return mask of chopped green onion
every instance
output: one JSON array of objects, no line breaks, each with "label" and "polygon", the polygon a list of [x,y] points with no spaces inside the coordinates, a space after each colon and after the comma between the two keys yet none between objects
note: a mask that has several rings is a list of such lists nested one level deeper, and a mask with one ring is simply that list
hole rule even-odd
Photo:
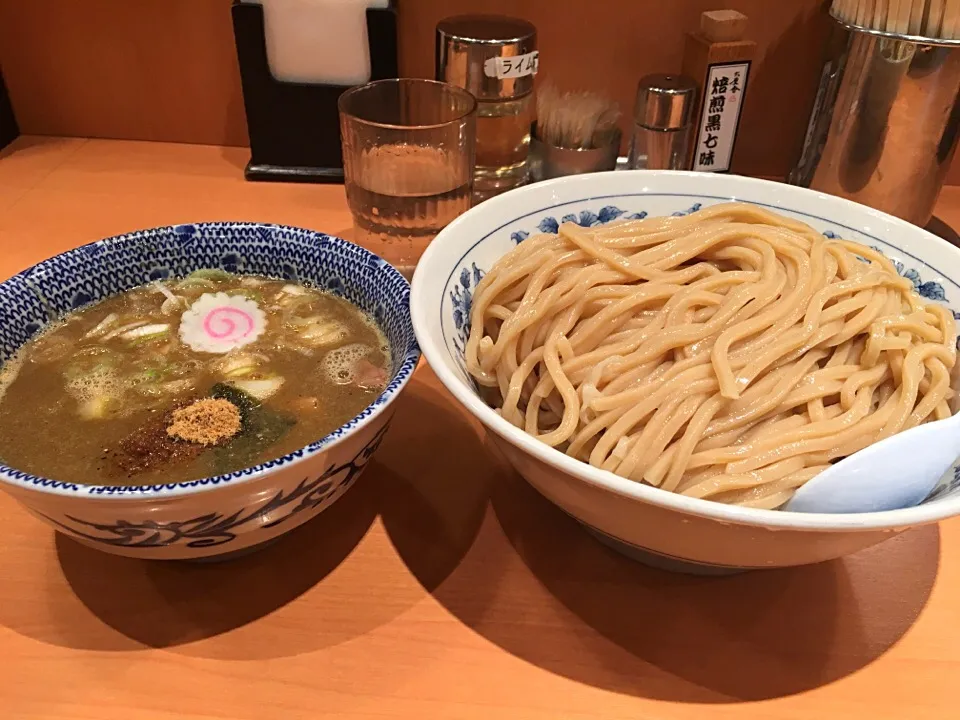
[{"label": "chopped green onion", "polygon": [[233,377],[241,377],[253,374],[257,370],[260,363],[268,362],[269,358],[259,353],[231,353],[215,363],[213,369],[228,378]]},{"label": "chopped green onion", "polygon": [[251,375],[257,370],[256,366],[249,365],[237,367],[223,373],[225,378],[239,378]]},{"label": "chopped green onion", "polygon": [[177,283],[177,288],[181,290],[198,289],[210,290],[217,287],[213,281],[201,278],[189,277]]},{"label": "chopped green onion", "polygon": [[126,340],[135,340],[152,339],[166,335],[169,331],[171,325],[163,323],[161,324],[151,324],[138,327],[130,330],[121,335]]},{"label": "chopped green onion", "polygon": [[217,282],[230,280],[234,278],[234,275],[224,270],[215,268],[210,268],[206,269],[199,269],[189,274],[186,279],[199,279],[217,281]]},{"label": "chopped green onion", "polygon": [[140,320],[123,325],[112,330],[104,335],[100,340],[108,340],[132,329],[146,325],[148,321]]},{"label": "chopped green onion", "polygon": [[308,325],[299,334],[302,340],[315,347],[330,345],[340,341],[346,337],[347,333],[346,329],[341,325],[334,321],[328,321],[318,320]]},{"label": "chopped green onion", "polygon": [[106,333],[116,325],[120,317],[115,313],[111,313],[106,316],[92,329],[85,334],[84,338],[90,339]]},{"label": "chopped green onion", "polygon": [[284,383],[284,378],[277,376],[268,379],[252,380],[243,380],[245,379],[232,380],[229,384],[234,387],[261,401],[267,399],[276,393]]}]

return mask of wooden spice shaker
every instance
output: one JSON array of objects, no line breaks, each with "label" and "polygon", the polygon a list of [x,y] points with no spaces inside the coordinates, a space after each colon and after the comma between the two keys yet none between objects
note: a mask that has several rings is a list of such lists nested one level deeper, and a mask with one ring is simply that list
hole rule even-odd
[{"label": "wooden spice shaker", "polygon": [[690,167],[695,171],[712,172],[726,172],[730,169],[752,61],[756,52],[756,43],[745,39],[747,16],[733,10],[717,10],[702,13],[699,33],[687,33],[683,59],[683,74],[695,79],[700,90],[694,143]]}]

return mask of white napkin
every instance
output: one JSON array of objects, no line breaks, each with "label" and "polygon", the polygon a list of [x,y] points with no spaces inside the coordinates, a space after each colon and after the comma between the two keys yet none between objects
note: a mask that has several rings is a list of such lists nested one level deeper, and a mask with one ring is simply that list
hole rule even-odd
[{"label": "white napkin", "polygon": [[371,72],[365,11],[368,7],[385,8],[389,0],[243,0],[262,5],[264,10],[266,46],[271,73],[280,81],[342,85],[358,85],[369,81]]}]

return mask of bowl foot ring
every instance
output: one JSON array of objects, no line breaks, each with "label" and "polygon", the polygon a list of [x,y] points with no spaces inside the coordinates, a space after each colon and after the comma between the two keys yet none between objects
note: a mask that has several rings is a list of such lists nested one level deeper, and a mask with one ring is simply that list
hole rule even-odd
[{"label": "bowl foot ring", "polygon": [[586,530],[602,544],[632,560],[654,568],[671,572],[703,576],[727,576],[742,573],[752,568],[748,568],[711,565],[661,554],[624,542],[605,533],[585,523],[581,523]]},{"label": "bowl foot ring", "polygon": [[198,558],[192,558],[182,559],[181,562],[186,562],[198,564],[211,564],[241,559],[265,549],[280,540],[279,536],[251,546],[221,554]]}]

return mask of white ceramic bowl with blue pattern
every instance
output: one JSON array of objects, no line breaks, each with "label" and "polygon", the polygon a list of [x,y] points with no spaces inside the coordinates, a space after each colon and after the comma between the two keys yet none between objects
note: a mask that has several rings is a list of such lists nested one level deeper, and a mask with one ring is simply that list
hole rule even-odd
[{"label": "white ceramic bowl with blue pattern", "polygon": [[200,268],[219,268],[232,272],[272,276],[327,289],[345,298],[372,316],[386,335],[393,352],[392,379],[381,395],[366,409],[331,434],[283,457],[234,473],[187,482],[132,487],[79,485],[31,475],[0,464],[0,486],[51,527],[92,547],[115,554],[155,559],[199,559],[244,551],[271,540],[318,515],[343,495],[370,461],[386,433],[396,401],[417,366],[419,351],[409,318],[409,284],[393,267],[377,256],[345,240],[312,231],[273,225],[242,223],[203,223],[147,230],[102,240],[53,257],[0,284],[0,361],[6,360],[44,325],[74,309],[153,280],[183,276]]},{"label": "white ceramic bowl with blue pattern", "polygon": [[478,281],[499,258],[536,231],[553,231],[566,219],[590,226],[620,219],[690,213],[708,205],[731,200],[747,201],[804,221],[825,234],[835,234],[882,249],[925,297],[960,309],[960,249],[904,221],[842,199],[783,184],[735,176],[661,171],[626,171],[577,176],[526,186],[481,204],[454,221],[436,237],[421,260],[414,277],[411,304],[414,326],[426,359],[459,402],[486,426],[495,442],[517,470],[536,489],[610,545],[641,560],[664,567],[697,572],[720,572],[813,563],[858,551],[914,526],[932,523],[960,513],[960,472],[951,471],[925,503],[915,508],[880,513],[840,515],[803,514],[742,508],[677,495],[589,466],[541,443],[503,419],[480,399],[462,361],[472,295]]}]

